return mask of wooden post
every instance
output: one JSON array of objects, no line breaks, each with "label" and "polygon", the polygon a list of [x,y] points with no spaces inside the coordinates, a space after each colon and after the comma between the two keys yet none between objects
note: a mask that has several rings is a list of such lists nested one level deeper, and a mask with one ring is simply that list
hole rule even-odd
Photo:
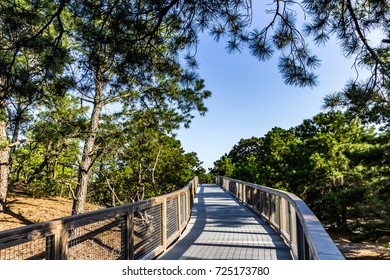
[{"label": "wooden post", "polygon": [[290,230],[290,242],[293,255],[293,256],[295,259],[299,259],[299,255],[298,238],[297,234],[298,232],[297,225],[298,227],[297,222],[299,222],[299,219],[296,213],[295,208],[290,205],[290,219],[291,223]]},{"label": "wooden post", "polygon": [[61,224],[58,229],[58,231],[54,238],[55,254],[55,259],[60,260],[64,260],[68,259],[68,232],[66,226],[63,224]]},{"label": "wooden post", "polygon": [[125,236],[121,238],[123,238],[125,245],[125,259],[128,260],[133,260],[134,258],[134,212],[132,207],[126,214],[125,217]]},{"label": "wooden post", "polygon": [[281,231],[283,219],[282,214],[282,208],[283,204],[282,206],[284,200],[283,199],[282,197],[279,197],[279,228]]},{"label": "wooden post", "polygon": [[286,221],[285,216],[286,206],[286,201],[285,199],[281,197],[280,206],[280,224],[279,229],[280,227],[281,232],[286,232]]}]

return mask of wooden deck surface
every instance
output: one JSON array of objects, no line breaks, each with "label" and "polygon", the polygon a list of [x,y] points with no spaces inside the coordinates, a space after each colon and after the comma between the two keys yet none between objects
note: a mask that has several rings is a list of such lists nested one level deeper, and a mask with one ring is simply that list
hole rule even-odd
[{"label": "wooden deck surface", "polygon": [[222,190],[219,186],[215,185],[204,184],[199,186],[196,198],[194,204],[190,221],[186,229],[180,239],[162,255],[157,259],[166,260],[203,260],[207,259],[218,260],[274,260],[278,259],[287,260],[291,259],[290,249],[276,232],[257,215],[249,209],[240,204],[234,197]]}]

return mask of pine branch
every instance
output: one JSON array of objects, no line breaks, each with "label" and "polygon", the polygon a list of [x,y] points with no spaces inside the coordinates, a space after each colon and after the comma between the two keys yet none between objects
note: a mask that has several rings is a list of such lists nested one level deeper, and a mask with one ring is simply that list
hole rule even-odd
[{"label": "pine branch", "polygon": [[27,142],[34,142],[32,141],[34,140],[30,139],[26,138],[28,139],[23,139],[19,141],[14,142],[7,146],[10,148],[12,148],[20,145]]},{"label": "pine branch", "polygon": [[390,78],[390,72],[389,74],[386,67],[376,53],[371,47],[368,43],[366,38],[360,26],[358,19],[352,6],[351,0],[347,0],[347,4],[346,7],[347,9],[350,13],[356,30],[361,41],[374,60],[375,60],[376,64],[380,65],[383,70],[384,74],[389,78]]}]

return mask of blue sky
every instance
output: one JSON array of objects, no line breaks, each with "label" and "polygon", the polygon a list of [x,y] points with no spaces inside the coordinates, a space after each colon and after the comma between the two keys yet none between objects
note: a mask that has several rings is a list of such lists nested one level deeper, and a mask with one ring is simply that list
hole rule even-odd
[{"label": "blue sky", "polygon": [[206,170],[213,166],[213,162],[229,151],[240,139],[254,136],[260,137],[276,126],[287,129],[300,124],[305,119],[311,118],[322,111],[323,96],[341,90],[350,78],[356,78],[356,72],[352,67],[353,61],[345,59],[337,43],[333,41],[329,42],[325,47],[314,47],[314,51],[321,60],[321,65],[317,72],[319,76],[319,85],[314,88],[301,88],[285,85],[277,68],[278,54],[276,53],[270,61],[262,62],[251,56],[247,50],[240,53],[228,54],[225,50],[226,43],[222,40],[218,43],[206,34],[202,34],[197,54],[200,75],[205,81],[207,89],[212,91],[213,95],[205,103],[209,110],[205,117],[200,117],[197,113],[189,129],[182,129],[178,131],[177,136],[186,152],[196,152]]}]

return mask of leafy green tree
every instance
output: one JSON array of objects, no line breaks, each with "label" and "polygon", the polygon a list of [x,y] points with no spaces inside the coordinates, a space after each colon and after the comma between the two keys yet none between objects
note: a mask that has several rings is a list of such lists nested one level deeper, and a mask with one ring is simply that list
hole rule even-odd
[{"label": "leafy green tree", "polygon": [[222,176],[231,177],[234,171],[234,164],[227,154],[221,157],[221,158],[214,162],[214,166],[211,170],[210,168],[210,173],[214,175],[218,175]]},{"label": "leafy green tree", "polygon": [[250,182],[257,183],[261,184],[261,182],[264,182],[263,175],[261,169],[261,164],[260,166],[259,161],[257,158],[254,154],[252,154],[243,159],[240,160],[234,164],[234,170],[232,173],[231,177],[236,178],[240,178],[243,180]]},{"label": "leafy green tree", "polygon": [[[295,127],[295,133],[301,142],[293,152],[292,161],[297,163],[292,170],[290,188],[294,192],[301,195],[313,208],[320,207],[323,197],[328,193],[338,188],[344,188],[347,176],[350,171],[350,161],[345,153],[355,144],[359,143],[364,131],[358,120],[352,121],[340,113],[321,114],[316,115],[312,120],[306,120],[302,125]],[[322,212],[319,209],[318,213]]]},{"label": "leafy green tree", "polygon": [[[99,135],[99,124],[102,120],[103,111],[109,104],[120,103],[126,110],[135,111],[137,107],[146,108],[156,107],[162,112],[174,117],[170,120],[173,127],[180,123],[188,123],[192,117],[191,111],[195,109],[201,112],[206,110],[202,101],[211,94],[203,90],[204,86],[203,81],[197,78],[193,72],[184,70],[181,66],[176,52],[183,49],[190,43],[185,35],[175,36],[178,30],[177,25],[173,24],[176,20],[171,17],[166,18],[162,16],[158,22],[153,21],[154,3],[134,3],[130,1],[103,1],[80,1],[69,6],[75,21],[73,39],[76,43],[74,51],[78,59],[73,68],[83,72],[75,72],[75,78],[80,77],[77,87],[83,101],[88,102],[91,106],[90,118],[88,132],[85,137],[76,196],[72,214],[81,213],[86,199],[88,186],[94,162],[97,160],[96,140]],[[176,42],[171,48],[172,40],[183,39],[180,45]],[[128,115],[125,111],[124,116]]]},{"label": "leafy green tree", "polygon": [[260,166],[259,157],[262,153],[264,138],[259,138],[254,137],[247,139],[240,139],[239,143],[233,147],[231,151],[227,155],[233,165],[233,171],[228,171],[232,177],[236,178],[240,178],[251,182],[258,183],[262,182],[262,174],[259,170]]},{"label": "leafy green tree", "polygon": [[230,159],[231,159],[233,163],[239,162],[241,160],[245,160],[249,157],[253,155],[260,155],[262,150],[264,139],[262,138],[252,137],[248,139],[240,139],[240,140],[237,145],[234,145],[232,149],[229,153],[228,155]]},{"label": "leafy green tree", "polygon": [[352,148],[347,154],[353,164],[353,169],[355,172],[350,174],[349,181],[350,188],[334,195],[343,203],[336,206],[343,205],[345,215],[348,222],[342,221],[343,226],[347,225],[347,229],[352,231],[361,233],[356,241],[370,239],[375,241],[379,238],[388,234],[390,226],[390,214],[388,209],[389,201],[389,188],[390,168],[388,153],[389,155],[389,130],[376,134],[367,135],[362,143]]},{"label": "leafy green tree", "polygon": [[137,133],[130,133],[125,137],[126,145],[122,145],[115,153],[111,153],[101,157],[95,169],[96,175],[92,181],[89,195],[92,200],[110,206],[118,204],[137,201],[167,193],[182,187],[197,174],[200,165],[199,161],[194,153],[185,153],[178,140],[171,137],[152,128],[139,127]]},{"label": "leafy green tree", "polygon": [[212,171],[217,175],[231,176],[235,178],[289,191],[294,193],[304,199],[326,226],[339,230],[346,230],[352,232],[360,232],[360,239],[376,239],[387,234],[389,228],[388,195],[390,173],[389,172],[389,130],[377,131],[357,118],[351,118],[351,114],[344,114],[340,112],[332,112],[319,114],[297,126],[288,130],[277,128],[273,129],[261,138],[242,139],[229,153],[214,163],[215,167]]},{"label": "leafy green tree", "polygon": [[290,190],[290,182],[287,178],[290,171],[290,166],[291,162],[289,158],[291,151],[298,142],[292,130],[287,130],[277,127],[275,127],[265,135],[263,148],[259,158],[261,158],[260,162],[261,166],[260,171],[262,174],[264,184],[276,188],[286,190]]},{"label": "leafy green tree", "polygon": [[[60,15],[65,7],[65,1],[59,1],[55,3],[51,1],[25,1],[4,1],[0,5],[0,136],[0,211],[5,211],[9,177],[12,160],[10,152],[20,143],[18,136],[24,118],[28,115],[27,108],[46,97],[44,88],[62,84],[63,67],[67,59],[67,52],[62,40],[64,31]],[[10,138],[7,132],[8,123],[13,130]]]},{"label": "leafy green tree", "polygon": [[22,184],[26,186],[28,191],[34,196],[57,195],[67,192],[72,192],[76,184],[75,179],[75,174],[79,152],[78,144],[86,127],[86,121],[84,115],[85,111],[79,105],[77,99],[71,96],[64,96],[45,100],[39,107],[34,122],[29,128],[27,134],[30,140],[29,142],[22,145],[14,152],[14,163],[12,169],[11,180],[12,184]]}]

